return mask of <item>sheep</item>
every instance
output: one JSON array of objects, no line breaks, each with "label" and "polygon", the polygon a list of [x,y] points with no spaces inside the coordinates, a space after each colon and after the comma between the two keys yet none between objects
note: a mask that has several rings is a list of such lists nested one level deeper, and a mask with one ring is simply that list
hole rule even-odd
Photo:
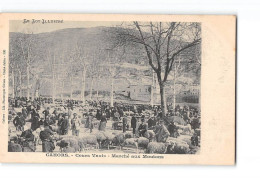
[{"label": "sheep", "polygon": [[185,135],[191,134],[191,126],[189,123],[187,126],[179,125],[176,126],[181,129],[182,129],[182,134]]},{"label": "sheep", "polygon": [[125,139],[132,138],[133,138],[133,134],[131,132],[127,132],[123,135],[125,135]]},{"label": "sheep", "polygon": [[75,148],[71,147],[65,147],[63,150],[64,153],[75,153],[76,152]]},{"label": "sheep", "polygon": [[187,144],[183,143],[176,143],[176,147],[175,145],[174,150],[175,154],[188,154],[190,150],[189,147],[190,146],[186,143]]},{"label": "sheep", "polygon": [[106,137],[103,131],[99,131],[95,133],[92,134],[95,135],[97,137],[97,141],[99,145],[99,148],[101,148],[103,143],[105,142],[107,138]]},{"label": "sheep", "polygon": [[84,151],[85,149],[85,145],[82,138],[78,138],[78,141],[79,151]]},{"label": "sheep", "polygon": [[77,151],[80,151],[80,148],[78,143],[78,139],[75,137],[69,136],[64,137],[59,143],[58,141],[56,145],[59,146],[61,151],[64,151],[64,148],[68,146],[74,148],[76,152]]},{"label": "sheep", "polygon": [[118,133],[120,134],[116,134],[112,142],[114,144],[120,147],[120,151],[121,150],[123,145],[125,141],[125,135],[122,133]]},{"label": "sheep", "polygon": [[138,148],[138,144],[137,140],[139,139],[133,138],[129,138],[125,139],[123,146],[132,146],[136,147],[136,152],[139,153]]},{"label": "sheep", "polygon": [[174,154],[185,154],[189,153],[190,149],[190,147],[184,140],[176,138],[169,137],[166,142],[169,146],[169,144],[173,144],[173,145],[170,149],[168,146],[167,150],[167,153]]},{"label": "sheep", "polygon": [[158,154],[162,154],[166,153],[167,147],[168,147],[167,143],[166,143],[150,142],[147,147],[146,153],[150,154],[154,154],[154,153]]},{"label": "sheep", "polygon": [[8,152],[22,152],[22,149],[21,145],[15,143],[9,142],[8,145]]},{"label": "sheep", "polygon": [[144,148],[148,148],[147,147],[149,143],[149,139],[148,139],[144,137],[141,137],[137,139],[138,145],[138,147]]},{"label": "sheep", "polygon": [[150,143],[151,142],[155,140],[155,134],[153,130],[148,130],[145,135],[146,138],[149,139]]},{"label": "sheep", "polygon": [[99,147],[99,146],[96,135],[90,134],[92,135],[84,135],[80,137],[80,144],[85,148],[89,145],[94,145],[96,148],[97,150]]},{"label": "sheep", "polygon": [[105,142],[104,140],[103,143],[107,145],[109,151],[110,145],[112,145],[112,142],[115,137],[116,136],[112,133],[107,132],[103,132],[103,133],[106,138]]}]

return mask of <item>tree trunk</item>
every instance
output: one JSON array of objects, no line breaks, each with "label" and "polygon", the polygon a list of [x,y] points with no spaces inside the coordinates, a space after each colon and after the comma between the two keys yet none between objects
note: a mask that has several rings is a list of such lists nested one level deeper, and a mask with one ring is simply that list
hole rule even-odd
[{"label": "tree trunk", "polygon": [[30,75],[29,71],[29,67],[28,63],[26,68],[27,74],[27,100],[30,100]]},{"label": "tree trunk", "polygon": [[19,73],[19,87],[20,85],[19,97],[22,97],[22,75],[20,70]]},{"label": "tree trunk", "polygon": [[85,103],[85,87],[86,83],[85,78],[86,74],[86,70],[85,67],[82,73],[82,85],[81,98],[83,102],[84,105]]},{"label": "tree trunk", "polygon": [[92,100],[92,96],[93,86],[93,80],[94,82],[93,77],[91,77],[91,83],[90,90],[89,99]]},{"label": "tree trunk", "polygon": [[114,79],[115,78],[111,77],[111,86],[110,99],[111,97],[110,102],[110,106],[113,107],[114,100],[113,102],[114,96]]},{"label": "tree trunk", "polygon": [[150,105],[153,106],[154,104],[154,73],[152,70],[152,81],[151,92],[151,96]]},{"label": "tree trunk", "polygon": [[173,106],[172,106],[174,111],[175,111],[176,103],[176,85],[175,87],[176,82],[176,78],[177,74],[176,76],[177,68],[175,63],[174,69],[174,73],[173,86]]},{"label": "tree trunk", "polygon": [[165,96],[165,88],[164,83],[159,83],[160,87],[160,92],[161,102],[162,116],[165,117],[167,112],[167,108]]}]

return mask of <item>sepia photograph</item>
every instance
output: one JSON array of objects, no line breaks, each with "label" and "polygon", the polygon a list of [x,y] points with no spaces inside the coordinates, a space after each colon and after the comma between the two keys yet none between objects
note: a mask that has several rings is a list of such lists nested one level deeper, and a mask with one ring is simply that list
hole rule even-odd
[{"label": "sepia photograph", "polygon": [[8,13],[0,15],[0,22],[3,26],[0,35],[3,37],[0,44],[1,72],[0,108],[2,113],[0,127],[0,161],[5,162],[41,163],[152,164],[234,165],[235,159],[235,72],[236,16],[228,15],[217,16],[209,15],[124,15],[102,14],[73,14]]},{"label": "sepia photograph", "polygon": [[69,21],[37,19],[26,19],[9,21],[9,60],[8,123],[8,152],[14,152],[99,153],[176,154],[200,154],[201,124],[200,92],[201,72],[201,24],[197,22],[146,22],[142,21],[122,22]]}]

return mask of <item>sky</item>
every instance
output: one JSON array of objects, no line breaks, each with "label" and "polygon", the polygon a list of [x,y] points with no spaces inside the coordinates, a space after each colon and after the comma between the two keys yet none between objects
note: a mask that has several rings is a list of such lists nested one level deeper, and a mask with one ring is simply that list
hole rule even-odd
[{"label": "sky", "polygon": [[36,23],[32,24],[32,19],[27,19],[31,21],[28,23],[22,23],[25,22],[20,20],[10,21],[9,26],[9,31],[12,32],[32,33],[36,34],[39,33],[49,32],[58,30],[66,28],[87,28],[101,26],[116,26],[121,24],[121,22],[111,22],[103,21],[105,22],[97,21],[95,22],[91,21],[63,21],[63,23],[48,23],[42,24],[42,21],[39,22],[41,23]]}]

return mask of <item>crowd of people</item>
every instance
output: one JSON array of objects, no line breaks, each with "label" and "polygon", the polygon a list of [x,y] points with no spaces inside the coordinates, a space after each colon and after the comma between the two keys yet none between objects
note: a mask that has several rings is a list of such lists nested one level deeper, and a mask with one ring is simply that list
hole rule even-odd
[{"label": "crowd of people", "polygon": [[[109,103],[102,101],[86,101],[87,105],[83,105],[80,101],[74,100],[67,100],[61,105],[50,106],[51,102],[48,98],[36,99],[30,101],[25,98],[17,98],[15,99],[9,99],[9,123],[15,127],[15,132],[21,133],[18,135],[12,135],[13,131],[9,130],[10,140],[9,138],[10,147],[9,151],[12,151],[12,144],[20,143],[22,147],[21,151],[36,151],[37,144],[42,144],[42,152],[51,152],[55,149],[54,140],[55,134],[60,135],[70,135],[79,136],[81,132],[80,128],[86,128],[85,132],[92,133],[95,127],[101,131],[111,130],[107,125],[109,120],[112,124],[112,130],[132,131],[134,137],[147,137],[148,133],[148,130],[153,130],[155,134],[155,138],[157,142],[165,142],[169,136],[177,138],[180,134],[178,124],[190,125],[193,130],[200,128],[200,111],[194,107],[184,106],[182,107],[178,105],[173,109],[169,109],[167,114],[164,118],[160,106],[141,105],[137,105],[118,103],[114,103],[113,108]],[[199,145],[199,136],[195,132],[191,139],[194,145]]]}]

